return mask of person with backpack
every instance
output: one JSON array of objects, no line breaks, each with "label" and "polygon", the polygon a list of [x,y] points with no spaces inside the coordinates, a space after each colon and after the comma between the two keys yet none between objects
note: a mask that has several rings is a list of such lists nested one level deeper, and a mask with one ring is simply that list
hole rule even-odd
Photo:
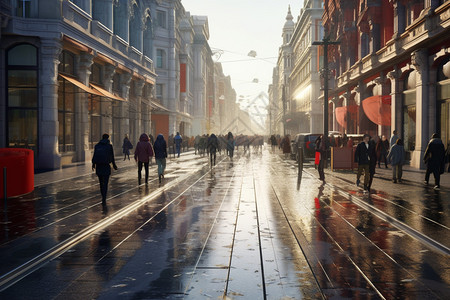
[{"label": "person with backpack", "polygon": [[139,141],[136,146],[134,157],[138,164],[138,184],[141,185],[141,174],[142,168],[144,165],[145,173],[145,184],[148,184],[149,173],[149,164],[151,157],[153,157],[154,153],[153,152],[152,145],[150,144],[148,135],[146,133],[142,133],[140,137]]},{"label": "person with backpack", "polygon": [[110,164],[112,163],[114,169],[117,170],[118,169],[115,163],[114,154],[113,148],[109,140],[109,135],[105,133],[100,141],[95,145],[94,150],[94,154],[92,160],[92,170],[96,169],[95,170],[97,175],[99,179],[101,195],[102,195],[102,205],[105,209],[106,205],[106,198],[109,179],[111,173],[111,169]]},{"label": "person with backpack", "polygon": [[216,162],[216,152],[221,149],[219,147],[219,143],[218,139],[215,134],[211,134],[211,135],[208,140],[207,148],[209,149],[210,158],[211,166],[215,166]]}]

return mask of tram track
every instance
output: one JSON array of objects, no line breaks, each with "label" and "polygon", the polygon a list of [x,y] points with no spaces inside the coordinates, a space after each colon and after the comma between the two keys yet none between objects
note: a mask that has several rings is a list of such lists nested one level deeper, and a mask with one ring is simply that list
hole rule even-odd
[{"label": "tram track", "polygon": [[[387,213],[368,203],[358,196],[350,194],[345,189],[332,184],[326,183],[321,186],[322,189],[328,189],[335,192],[343,198],[376,217],[381,221],[385,222],[416,240],[431,250],[445,256],[450,255],[450,250],[444,245],[391,216]],[[421,286],[421,290],[436,299],[440,299],[439,295],[437,294],[420,279],[415,277],[405,266],[400,263],[389,253],[382,249],[363,232],[356,228],[353,223],[349,220],[336,209],[339,205],[342,212],[348,208],[342,206],[338,201],[333,201],[329,203],[323,199],[319,199],[320,205],[325,207],[331,211],[330,214],[336,216],[349,227],[354,234],[358,235],[366,241],[372,247],[378,251],[400,269],[419,286]],[[324,224],[318,219],[316,219],[315,212],[305,205],[304,207],[316,221],[318,225],[342,255],[344,255],[349,262],[381,299],[385,299],[391,297],[382,289],[380,290],[378,286],[367,272],[371,272],[365,267],[361,267],[357,261],[355,261],[349,253],[348,248],[342,246],[343,241],[336,239],[331,229],[334,228]],[[317,269],[312,267],[313,264],[319,264],[326,277],[328,276],[327,272],[321,263],[321,261],[312,250],[307,248],[312,247],[307,240],[301,233],[301,229],[291,222],[296,219],[287,211],[279,197],[277,197],[280,205],[282,208],[291,230],[295,234],[300,246],[311,263],[312,270]],[[316,176],[307,171],[303,170],[303,173],[314,179],[318,180]],[[377,195],[380,200],[390,201],[389,200]],[[337,224],[340,222],[333,219],[332,224]],[[330,282],[334,281],[331,277],[327,277]],[[276,194],[275,187],[273,187]]]},{"label": "tram track", "polygon": [[[11,270],[0,276],[0,293],[27,276],[40,268],[48,262],[59,256],[85,239],[92,234],[110,225],[153,199],[154,199],[164,192],[172,188],[179,183],[184,181],[190,178],[191,174],[187,173],[166,183],[166,184],[158,188],[143,198],[135,200],[121,209],[110,215],[103,218],[89,226],[88,226],[64,240],[37,255]],[[74,217],[86,210],[99,205],[100,204],[94,204],[80,211],[71,214],[70,217]],[[134,187],[120,193],[123,195],[132,190],[138,189],[140,187]],[[206,163],[202,163],[199,167],[198,171],[205,167]],[[47,225],[50,227],[63,219],[61,219]],[[120,196],[115,194],[112,198]],[[152,217],[153,219],[159,212]]]}]

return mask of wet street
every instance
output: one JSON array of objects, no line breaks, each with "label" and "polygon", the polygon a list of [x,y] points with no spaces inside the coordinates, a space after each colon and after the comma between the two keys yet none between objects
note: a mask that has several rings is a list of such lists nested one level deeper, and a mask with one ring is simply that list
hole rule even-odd
[{"label": "wet street", "polygon": [[159,185],[154,164],[151,168],[150,184],[138,186],[135,162],[122,161],[110,180],[106,210],[102,210],[97,177],[87,168],[78,166],[78,173],[68,169],[65,176],[37,174],[39,181],[31,194],[15,199],[8,199],[7,210],[2,207],[0,234],[0,299],[311,299],[450,299],[450,191],[444,177],[441,192],[422,185],[419,175],[406,176],[403,185],[393,185],[389,178],[375,178],[372,194],[365,194],[354,183],[355,175],[350,172],[327,172],[326,184],[320,181],[311,162],[307,162],[300,174],[296,163],[266,149],[259,153],[243,153],[240,148],[233,161],[223,155],[218,157],[217,165],[211,168],[206,157],[185,153],[178,159],[170,158],[164,181]]}]

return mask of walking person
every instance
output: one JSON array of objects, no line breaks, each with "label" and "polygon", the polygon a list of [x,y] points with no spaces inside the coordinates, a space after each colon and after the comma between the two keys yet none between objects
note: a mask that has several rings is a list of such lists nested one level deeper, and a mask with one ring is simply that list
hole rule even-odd
[{"label": "walking person", "polygon": [[327,158],[327,148],[326,141],[327,140],[323,139],[323,135],[320,135],[315,141],[316,157],[318,154],[318,167],[317,167],[319,175],[319,179],[325,182],[325,180],[324,169]]},{"label": "walking person", "polygon": [[138,164],[138,184],[141,185],[141,174],[142,168],[144,165],[145,175],[145,184],[148,184],[149,172],[149,163],[154,154],[153,151],[152,147],[149,141],[149,138],[147,134],[143,133],[140,137],[139,141],[136,146],[134,157]]},{"label": "walking person", "polygon": [[389,150],[390,144],[389,146],[389,142],[384,134],[382,137],[380,140],[379,139],[376,145],[376,151],[378,159],[378,167],[380,168],[381,163],[383,160],[385,164],[385,168],[388,168],[387,163],[388,165],[387,158],[387,154]]},{"label": "walking person", "polygon": [[441,139],[438,133],[434,133],[431,138],[427,146],[423,159],[426,164],[427,164],[427,168],[425,176],[425,184],[428,184],[429,180],[430,174],[433,173],[435,180],[435,184],[434,189],[439,191],[440,187],[440,174],[444,173],[445,163],[445,149]]},{"label": "walking person", "polygon": [[109,140],[109,135],[105,133],[99,143],[95,145],[94,150],[94,154],[92,160],[92,170],[96,169],[95,170],[99,180],[102,199],[102,205],[105,209],[106,205],[106,198],[108,186],[109,178],[111,174],[111,169],[110,164],[112,164],[114,169],[117,170],[117,167],[115,163],[114,154],[113,148]]},{"label": "walking person", "polygon": [[291,145],[290,138],[289,134],[285,136],[281,142],[281,147],[285,156],[285,159],[289,159],[288,158],[291,152]]},{"label": "walking person", "polygon": [[166,167],[167,149],[167,144],[162,134],[159,134],[157,137],[153,147],[154,151],[155,158],[158,168],[158,174],[159,182],[160,184],[163,177],[164,179],[164,172]]},{"label": "walking person", "polygon": [[235,140],[232,133],[230,132],[228,132],[227,141],[227,152],[231,160],[233,159],[235,144]]},{"label": "walking person", "polygon": [[182,144],[182,138],[178,131],[175,136],[174,139],[174,144],[176,151],[177,157],[180,157],[180,153]]},{"label": "walking person", "polygon": [[368,192],[370,192],[373,181],[374,176],[376,172],[377,156],[376,148],[376,144],[374,140],[369,140],[369,147],[368,149],[370,161],[369,162],[369,175]]},{"label": "walking person", "polygon": [[221,149],[219,147],[219,143],[218,139],[215,134],[211,134],[211,135],[208,139],[208,144],[207,146],[209,150],[211,167],[216,165],[216,152]]},{"label": "walking person", "polygon": [[387,157],[392,167],[392,179],[393,183],[402,183],[402,167],[404,163],[405,157],[404,145],[402,140],[401,139],[397,139],[396,143],[392,146],[389,152]]},{"label": "walking person", "polygon": [[399,138],[398,135],[397,130],[393,130],[393,133],[390,139],[390,147],[392,147],[396,142]]},{"label": "walking person", "polygon": [[124,138],[122,148],[123,150],[124,158],[123,160],[125,161],[127,156],[128,156],[128,160],[130,160],[130,151],[133,147],[133,146],[129,139],[127,133]]},{"label": "walking person", "polygon": [[356,184],[359,187],[361,174],[364,173],[364,191],[368,190],[368,186],[370,178],[369,169],[369,164],[370,160],[369,153],[369,143],[370,137],[367,133],[363,137],[363,142],[359,143],[355,151],[355,156],[354,158],[356,163],[358,163],[358,168]]}]

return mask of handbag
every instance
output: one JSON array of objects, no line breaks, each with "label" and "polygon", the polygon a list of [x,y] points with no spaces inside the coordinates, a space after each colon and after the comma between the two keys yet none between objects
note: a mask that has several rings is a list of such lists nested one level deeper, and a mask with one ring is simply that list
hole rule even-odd
[{"label": "handbag", "polygon": [[318,165],[320,161],[320,152],[315,152],[315,165]]}]

